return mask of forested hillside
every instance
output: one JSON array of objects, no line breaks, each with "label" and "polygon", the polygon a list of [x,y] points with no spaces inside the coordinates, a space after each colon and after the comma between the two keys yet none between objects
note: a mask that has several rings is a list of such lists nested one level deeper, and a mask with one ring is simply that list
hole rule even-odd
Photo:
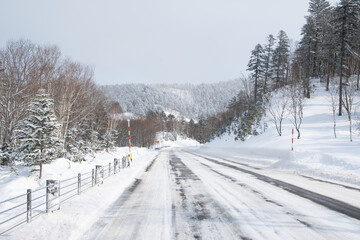
[{"label": "forested hillside", "polygon": [[[304,115],[303,111],[306,100],[312,97],[313,90],[312,79],[320,79],[330,96],[329,111],[332,111],[334,122],[334,133],[336,128],[335,115],[346,115],[349,122],[350,141],[352,141],[352,135],[359,125],[356,119],[358,113],[360,90],[360,0],[341,0],[335,7],[325,0],[310,0],[308,9],[309,15],[305,16],[306,22],[301,30],[302,37],[299,42],[292,43],[285,31],[280,30],[277,36],[270,34],[263,43],[256,44],[250,55],[248,66],[249,76],[243,79],[243,88],[231,102],[226,111],[208,119],[203,119],[194,127],[198,130],[194,137],[201,142],[209,141],[225,132],[233,132],[237,139],[246,140],[248,136],[262,133],[268,127],[262,123],[268,112],[273,120],[280,136],[281,136],[282,122],[286,116],[290,116],[299,139],[301,135],[301,127]],[[278,101],[274,104],[270,104],[273,96],[281,94]]]},{"label": "forested hillside", "polygon": [[158,84],[154,85],[136,84],[128,84],[104,86],[102,88],[109,99],[116,102],[119,102],[123,111],[133,113],[137,115],[146,115],[150,109],[152,111],[177,112],[184,117],[197,119],[202,116],[204,117],[212,115],[224,110],[227,106],[232,97],[234,97],[241,90],[241,81],[238,79],[235,80],[210,84],[202,84],[198,85],[188,84]]}]

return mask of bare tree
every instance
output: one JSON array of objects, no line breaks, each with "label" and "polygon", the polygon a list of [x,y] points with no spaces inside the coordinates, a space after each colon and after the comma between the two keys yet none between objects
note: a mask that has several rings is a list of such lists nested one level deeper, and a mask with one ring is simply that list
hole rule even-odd
[{"label": "bare tree", "polygon": [[110,108],[108,114],[109,115],[107,131],[109,132],[116,128],[117,123],[119,120],[119,114],[121,114],[123,112],[119,103],[117,102],[113,102],[110,104]]},{"label": "bare tree", "polygon": [[282,124],[283,120],[287,117],[289,104],[289,100],[288,89],[284,87],[276,91],[272,98],[269,102],[267,108],[270,115],[272,121],[275,125],[277,132],[279,136],[282,136]]},{"label": "bare tree", "polygon": [[245,77],[244,74],[241,78],[242,88],[243,92],[242,90],[244,101],[246,98],[246,102],[249,103],[252,101],[252,95],[254,91],[253,86],[249,77]]},{"label": "bare tree", "polygon": [[34,54],[36,59],[34,67],[30,73],[31,82],[30,83],[31,92],[36,93],[39,88],[46,89],[49,94],[53,96],[53,84],[54,80],[58,77],[57,74],[57,70],[59,69],[61,62],[61,52],[57,46],[37,46]]},{"label": "bare tree", "polygon": [[290,86],[290,108],[289,110],[292,116],[293,117],[292,122],[298,134],[296,139],[299,139],[301,134],[300,133],[300,129],[303,119],[303,112],[305,100],[300,84],[293,84],[291,85]]},{"label": "bare tree", "polygon": [[330,85],[329,88],[327,84],[327,87],[329,90],[330,95],[329,98],[331,105],[332,114],[333,120],[333,127],[334,137],[337,138],[336,131],[336,114],[338,107],[338,87],[333,83],[328,85]]},{"label": "bare tree", "polygon": [[25,115],[25,110],[28,103],[29,95],[27,88],[30,78],[30,74],[35,64],[34,53],[36,49],[35,45],[25,40],[13,41],[8,42],[7,46],[4,50],[0,51],[0,56],[4,69],[0,78],[0,110],[1,114],[0,119],[0,144],[7,143],[13,144],[11,140],[15,130],[18,126],[20,121]]},{"label": "bare tree", "polygon": [[68,130],[86,118],[94,109],[93,101],[98,97],[94,93],[96,87],[92,80],[93,76],[93,71],[89,67],[85,67],[78,63],[73,62],[68,59],[60,66],[59,70],[58,77],[54,83],[54,89],[55,109],[60,125],[60,136],[63,140]]}]

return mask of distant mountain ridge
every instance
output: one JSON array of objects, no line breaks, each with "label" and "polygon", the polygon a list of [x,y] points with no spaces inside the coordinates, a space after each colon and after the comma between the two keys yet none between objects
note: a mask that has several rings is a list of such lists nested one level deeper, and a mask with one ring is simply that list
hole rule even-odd
[{"label": "distant mountain ridge", "polygon": [[130,112],[137,115],[144,115],[150,110],[154,111],[175,112],[187,118],[192,118],[196,119],[202,116],[209,116],[225,109],[232,98],[237,95],[241,88],[241,81],[238,79],[235,80],[227,81],[217,83],[201,84],[155,84],[151,85],[143,84],[127,84],[102,86],[102,88],[108,98],[112,101],[118,101],[124,112]]}]

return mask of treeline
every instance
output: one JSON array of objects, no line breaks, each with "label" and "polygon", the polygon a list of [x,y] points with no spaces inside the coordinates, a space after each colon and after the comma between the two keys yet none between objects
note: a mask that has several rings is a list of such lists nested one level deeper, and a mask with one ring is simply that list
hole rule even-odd
[{"label": "treeline", "polygon": [[[122,111],[119,103],[108,101],[103,92],[94,82],[94,73],[92,68],[62,56],[61,52],[57,46],[41,46],[26,40],[9,41],[5,48],[0,49],[0,165],[14,165],[15,160],[22,161],[30,165],[40,165],[59,157],[66,157],[73,161],[83,161],[85,154],[92,154],[97,151],[104,150],[109,150],[117,146],[128,146],[127,121],[119,118]],[[148,135],[147,129],[157,130],[153,123],[149,123],[149,118],[141,118],[131,122],[135,127],[133,142],[136,146],[150,146],[155,140],[154,132]],[[137,133],[137,128],[144,132]]]},{"label": "treeline", "polygon": [[[93,80],[93,69],[63,56],[57,46],[41,46],[26,40],[18,41],[10,41],[5,48],[0,49],[0,60],[1,64],[0,79],[0,132],[1,164],[10,164],[17,157],[18,149],[20,143],[17,139],[23,123],[31,114],[31,105],[42,88],[47,95],[43,98],[50,98],[53,103],[51,107],[56,115],[57,135],[61,140],[62,151],[58,152],[57,156],[68,154],[75,155],[73,146],[70,146],[70,136],[88,143],[93,142],[95,136],[100,142],[109,130],[109,111],[111,106]],[[94,146],[83,152],[95,151],[100,146]]]},{"label": "treeline", "polygon": [[[309,11],[310,15],[306,17],[306,23],[302,29],[302,38],[297,47],[293,62],[293,74],[302,81],[306,97],[310,97],[310,78],[320,78],[326,82],[326,89],[329,90],[330,85],[330,81],[335,75],[340,79],[336,82],[338,94],[338,115],[342,115],[343,108],[347,109],[346,102],[349,101],[348,97],[350,89],[355,87],[359,91],[360,57],[360,0],[341,0],[337,6],[333,7],[325,0],[311,0],[309,6]],[[354,83],[350,77],[357,74],[356,80]]]},{"label": "treeline", "polygon": [[[350,123],[350,140],[352,140],[352,117],[355,103],[354,97],[359,89],[360,71],[360,0],[342,0],[335,7],[325,0],[310,0],[308,9],[309,15],[305,17],[306,22],[301,31],[302,39],[293,45],[285,32],[281,30],[276,38],[271,33],[267,38],[265,43],[256,45],[252,51],[248,65],[249,77],[242,77],[243,89],[230,102],[226,110],[210,118],[202,119],[195,125],[195,138],[201,142],[206,142],[227,131],[235,133],[237,139],[245,140],[248,135],[257,135],[268,127],[260,121],[268,109],[279,134],[281,136],[281,125],[285,112],[289,113],[293,118],[294,126],[300,138],[300,128],[302,121],[304,100],[310,97],[312,91],[311,78],[318,78],[325,83],[326,90],[331,92],[331,106],[335,115],[335,109],[340,117],[345,109]],[[283,100],[271,105],[268,100],[273,95],[281,96]],[[336,138],[335,128],[336,124],[334,114],[334,134]]]}]

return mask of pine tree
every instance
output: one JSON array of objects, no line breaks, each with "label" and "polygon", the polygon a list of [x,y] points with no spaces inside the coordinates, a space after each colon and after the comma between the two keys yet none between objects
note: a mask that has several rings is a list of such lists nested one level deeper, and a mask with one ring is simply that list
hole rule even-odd
[{"label": "pine tree", "polygon": [[271,63],[274,50],[273,47],[275,43],[275,39],[273,35],[270,34],[267,39],[267,43],[264,47],[264,75],[263,94],[265,94],[268,90],[268,82],[271,78],[272,74],[272,68],[271,70],[272,62]]},{"label": "pine tree", "polygon": [[93,128],[93,124],[91,120],[87,119],[80,125],[79,129],[80,139],[85,143],[84,150],[84,154],[92,154],[92,155],[96,152],[101,150],[102,149],[101,144],[100,134],[96,131]]},{"label": "pine tree", "polygon": [[308,98],[310,98],[310,78],[315,75],[314,70],[315,72],[316,58],[317,60],[316,54],[317,40],[316,28],[314,19],[310,16],[311,17],[306,17],[306,24],[303,26],[301,34],[303,36],[296,51],[295,56],[296,54],[295,63],[299,65],[303,72],[300,80],[302,81],[304,91],[304,95]]},{"label": "pine tree", "polygon": [[324,75],[324,66],[326,70],[326,66],[327,65],[323,66],[325,60],[327,56],[321,51],[323,50],[322,46],[327,39],[330,38],[329,33],[329,26],[330,26],[329,22],[331,11],[331,7],[329,2],[325,0],[310,0],[308,12],[310,13],[310,16],[306,18],[311,18],[311,22],[313,31],[312,35],[313,49],[312,69],[311,70],[310,76],[315,77]]},{"label": "pine tree", "polygon": [[71,155],[69,157],[72,161],[76,162],[80,162],[84,160],[84,156],[86,152],[86,145],[87,145],[83,139],[82,138],[80,132],[80,130],[76,128],[72,128],[67,132],[66,136],[66,140],[65,144],[67,152]]},{"label": "pine tree", "polygon": [[29,116],[22,121],[20,130],[17,131],[17,138],[19,158],[28,165],[40,165],[40,179],[42,176],[42,164],[50,162],[59,156],[62,150],[62,141],[58,138],[59,125],[53,109],[53,101],[45,91],[46,90],[40,88],[35,98],[30,105],[28,110]]},{"label": "pine tree", "polygon": [[289,58],[290,52],[289,47],[290,47],[289,43],[289,39],[286,33],[282,30],[281,30],[278,35],[277,41],[277,45],[274,51],[273,56],[272,62],[273,64],[273,71],[275,83],[275,87],[276,89],[286,84],[287,82],[288,71],[289,65]]},{"label": "pine tree", "polygon": [[358,43],[360,26],[359,14],[360,12],[359,0],[341,0],[339,5],[335,8],[334,15],[333,23],[336,40],[337,45],[339,46],[337,50],[339,58],[339,68],[338,72],[339,76],[339,116],[343,115],[342,114],[342,107],[343,101],[342,97],[343,93],[343,80],[344,76],[347,79],[351,73],[349,71],[349,58],[359,54],[355,52],[359,47],[355,45]]},{"label": "pine tree", "polygon": [[261,85],[260,82],[263,78],[264,74],[264,51],[263,47],[259,44],[257,44],[254,49],[255,50],[252,50],[250,59],[248,64],[248,68],[247,70],[251,72],[251,76],[253,81],[254,89],[254,96],[255,102],[256,102],[259,96],[260,91],[259,86]]},{"label": "pine tree", "polygon": [[104,149],[109,152],[110,151],[114,151],[114,149],[116,145],[116,141],[118,134],[116,130],[114,128],[113,130],[106,132],[102,137],[101,145],[103,149]]}]

